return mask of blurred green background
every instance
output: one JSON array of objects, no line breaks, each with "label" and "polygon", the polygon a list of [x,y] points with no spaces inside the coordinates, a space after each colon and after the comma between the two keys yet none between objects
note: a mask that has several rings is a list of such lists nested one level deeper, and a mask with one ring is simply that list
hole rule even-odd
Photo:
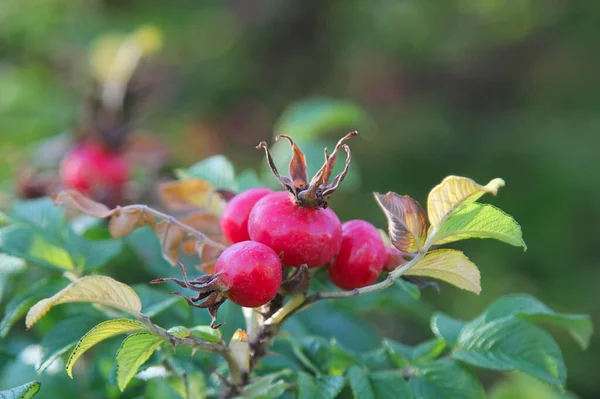
[{"label": "blurred green background", "polygon": [[[486,198],[520,221],[529,249],[525,252],[489,241],[459,244],[481,269],[483,291],[479,298],[444,284],[441,294],[425,289],[425,298],[453,316],[469,319],[500,295],[516,292],[530,292],[556,310],[591,314],[597,324],[600,319],[600,265],[598,229],[600,222],[600,180],[595,175],[600,168],[600,91],[598,37],[600,33],[600,2],[565,0],[477,0],[321,1],[231,0],[227,1],[1,0],[0,5],[0,180],[11,180],[39,140],[73,128],[77,125],[90,74],[89,57],[94,41],[106,34],[128,33],[145,24],[156,25],[164,36],[163,50],[153,57],[154,77],[158,77],[150,107],[142,123],[143,129],[166,140],[176,166],[187,166],[216,153],[228,155],[238,170],[263,168],[264,157],[253,148],[261,140],[270,141],[274,132],[295,135],[295,131],[276,132],[278,118],[296,102],[320,97],[349,101],[363,108],[370,117],[357,116],[355,125],[322,133],[329,142],[357,127],[361,135],[350,142],[356,163],[354,185],[334,196],[331,205],[342,219],[364,218],[384,228],[385,218],[372,199],[371,191],[394,191],[411,196],[423,203],[429,190],[450,173],[471,177],[481,184],[500,176],[508,183],[497,198]],[[596,335],[588,352],[583,352],[564,334],[558,333],[569,371],[568,387],[581,398],[600,398],[600,338]],[[421,341],[428,327],[412,318],[400,317],[379,323],[386,334]]]}]

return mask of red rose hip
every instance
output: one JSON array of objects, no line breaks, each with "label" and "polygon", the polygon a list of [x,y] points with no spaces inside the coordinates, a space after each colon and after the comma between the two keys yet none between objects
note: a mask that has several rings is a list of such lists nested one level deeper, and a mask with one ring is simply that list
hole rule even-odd
[{"label": "red rose hip", "polygon": [[251,211],[248,223],[248,230],[250,238],[254,241],[262,243],[270,247],[278,254],[283,253],[283,263],[291,266],[298,267],[305,263],[309,268],[324,265],[330,261],[340,249],[342,237],[342,229],[340,221],[334,212],[330,209],[303,207],[295,203],[293,196],[286,192],[276,192],[266,196],[259,200]]},{"label": "red rose hip", "polygon": [[271,301],[278,292],[282,279],[282,269],[280,259],[272,249],[260,243],[249,241],[245,241],[234,244],[226,249],[220,256],[215,265],[215,274],[220,274],[219,279],[220,284],[227,297],[233,302],[243,307],[259,307]]},{"label": "red rose hip", "polygon": [[248,231],[248,220],[250,213],[256,202],[265,196],[273,192],[272,190],[265,188],[252,188],[241,193],[235,196],[230,200],[225,208],[221,217],[221,228],[224,236],[232,243],[236,243],[251,240]]},{"label": "red rose hip", "polygon": [[371,224],[362,220],[353,220],[344,223],[342,226],[342,241],[340,250],[335,259],[328,267],[329,276],[332,282],[337,286],[345,290],[350,290],[366,286],[375,282],[387,261],[388,256],[385,246],[377,229]]},{"label": "red rose hip", "polygon": [[128,179],[128,166],[124,157],[120,154],[108,151],[93,143],[82,143],[73,148],[64,158],[60,168],[61,182],[66,188],[75,189],[84,194],[90,194],[102,190],[121,190]]}]

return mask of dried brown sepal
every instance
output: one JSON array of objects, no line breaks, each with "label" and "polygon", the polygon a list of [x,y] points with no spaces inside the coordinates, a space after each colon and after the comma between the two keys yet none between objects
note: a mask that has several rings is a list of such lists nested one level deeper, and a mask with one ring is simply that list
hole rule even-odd
[{"label": "dried brown sepal", "polygon": [[122,208],[115,208],[115,209],[109,224],[109,231],[112,237],[119,238],[127,235],[137,228],[149,225],[150,226],[154,226],[156,222],[155,218],[148,212],[146,210],[145,206],[129,206]]},{"label": "dried brown sepal", "polygon": [[289,173],[292,180],[292,183],[296,190],[302,190],[306,189],[308,185],[307,168],[306,160],[304,154],[289,136],[280,134],[275,137],[276,142],[281,138],[285,138],[289,141],[292,148],[293,153],[292,158],[289,165]]},{"label": "dried brown sepal", "polygon": [[179,249],[185,237],[185,231],[179,226],[173,223],[169,220],[163,220],[154,226],[155,233],[160,241],[164,257],[173,265],[177,264],[179,260]]},{"label": "dried brown sepal", "polygon": [[215,188],[215,193],[217,193],[224,201],[229,202],[236,194],[237,193],[231,190],[221,188],[217,188],[216,190]]},{"label": "dried brown sepal", "polygon": [[[326,208],[328,198],[333,194],[348,172],[351,158],[350,148],[343,142],[351,137],[357,135],[357,130],[349,133],[338,141],[331,156],[325,148],[325,163],[307,185],[306,161],[303,153],[289,136],[281,135],[276,136],[276,140],[282,137],[287,139],[290,143],[292,147],[293,154],[289,169],[291,177],[281,176],[278,171],[274,163],[267,145],[263,140],[257,147],[257,149],[264,149],[271,169],[284,188],[294,195],[295,200],[297,204],[304,207],[317,208]],[[339,175],[335,177],[332,183],[328,183],[330,178],[340,149],[343,149],[347,155],[345,168]]]},{"label": "dried brown sepal", "polygon": [[221,281],[219,273],[215,274],[201,276],[193,280],[188,280],[186,270],[184,265],[178,262],[183,278],[182,280],[174,278],[160,278],[152,280],[150,283],[155,284],[166,282],[172,282],[183,288],[186,288],[196,292],[197,296],[189,297],[180,292],[172,292],[171,294],[176,295],[184,299],[188,305],[199,308],[206,308],[212,317],[211,328],[216,329],[223,325],[223,323],[215,325],[218,309],[227,299],[224,293],[229,287],[225,286]]},{"label": "dried brown sepal", "polygon": [[388,221],[388,233],[391,241],[394,246],[401,251],[411,253],[419,251],[424,243],[427,232],[427,224],[424,212],[418,202],[407,196],[403,196],[389,191],[387,194],[374,193],[374,197],[385,214]]},{"label": "dried brown sepal", "polygon": [[96,218],[106,218],[118,212],[119,207],[112,210],[105,205],[95,201],[87,197],[75,190],[64,190],[51,197],[55,205],[78,210],[83,213]]},{"label": "dried brown sepal", "polygon": [[287,279],[283,281],[280,287],[279,293],[284,296],[288,295],[292,295],[296,293],[301,292],[305,293],[308,291],[310,283],[310,276],[307,265],[301,265],[301,267],[297,268]]}]

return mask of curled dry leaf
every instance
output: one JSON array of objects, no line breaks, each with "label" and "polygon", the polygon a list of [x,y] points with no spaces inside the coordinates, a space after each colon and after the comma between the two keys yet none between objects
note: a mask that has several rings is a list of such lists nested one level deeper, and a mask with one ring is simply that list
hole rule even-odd
[{"label": "curled dry leaf", "polygon": [[487,192],[496,195],[499,188],[505,185],[504,179],[496,178],[490,181],[487,185],[483,186],[468,178],[456,176],[448,176],[439,184],[430,191],[427,202],[427,209],[430,223],[433,227],[437,227],[445,222],[446,219],[462,207],[474,202]]},{"label": "curled dry leaf", "polygon": [[425,241],[427,228],[425,216],[419,204],[414,200],[408,196],[402,196],[392,192],[386,194],[374,193],[375,198],[378,203],[385,214],[388,221],[388,233],[392,244],[401,251],[410,253],[419,251]]},{"label": "curled dry leaf", "polygon": [[213,185],[205,180],[199,179],[185,179],[187,180],[175,181],[161,184],[159,187],[159,192],[162,202],[171,209],[176,210],[186,210],[202,208],[206,209],[218,215],[222,213],[226,203]]},{"label": "curled dry leaf", "polygon": [[96,275],[83,277],[73,282],[63,289],[51,297],[43,299],[35,304],[28,312],[26,318],[26,325],[29,329],[50,310],[55,305],[71,302],[87,302],[114,307],[136,316],[140,314],[142,306],[140,298],[132,288],[107,276],[101,276]]},{"label": "curled dry leaf", "polygon": [[55,205],[78,210],[90,216],[98,218],[106,218],[114,214],[118,210],[116,209],[111,210],[105,205],[95,201],[83,195],[75,190],[64,190],[51,197]]},{"label": "curled dry leaf", "polygon": [[142,227],[147,225],[154,226],[156,222],[153,216],[147,211],[145,206],[130,206],[122,208],[117,208],[112,216],[109,225],[109,230],[112,237],[119,238],[127,235],[137,228]]},{"label": "curled dry leaf", "polygon": [[222,236],[220,220],[219,216],[209,211],[199,211],[191,214],[180,220],[183,223],[195,229],[204,233],[208,237],[217,239],[220,236]]},{"label": "curled dry leaf", "polygon": [[179,248],[185,237],[185,231],[179,226],[167,220],[163,220],[155,225],[154,229],[156,234],[160,241],[164,257],[173,265],[177,265],[179,258]]}]

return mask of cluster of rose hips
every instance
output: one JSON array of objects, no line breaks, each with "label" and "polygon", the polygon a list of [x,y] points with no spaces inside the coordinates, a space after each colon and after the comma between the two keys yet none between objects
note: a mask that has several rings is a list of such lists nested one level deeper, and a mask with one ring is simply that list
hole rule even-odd
[{"label": "cluster of rose hips", "polygon": [[[261,143],[258,148],[264,148],[271,167],[287,191],[275,191],[265,188],[253,188],[239,194],[229,201],[222,214],[221,226],[224,236],[233,244],[224,251],[217,260],[214,272],[218,275],[220,289],[232,302],[245,307],[258,307],[270,302],[279,291],[282,281],[282,263],[297,268],[305,265],[309,268],[327,267],[330,280],[341,289],[350,290],[373,284],[384,269],[397,266],[402,262],[401,254],[396,248],[387,248],[377,228],[363,220],[351,220],[342,224],[332,209],[327,207],[327,199],[343,179],[349,166],[350,154],[348,146],[342,142],[356,133],[352,132],[340,141],[330,156],[325,149],[325,164],[309,184],[306,178],[306,167],[303,154],[288,136],[282,136],[290,141],[294,154],[290,167],[290,178],[279,176],[265,143]],[[346,168],[329,185],[328,181],[339,149],[344,149],[347,154]]]}]

